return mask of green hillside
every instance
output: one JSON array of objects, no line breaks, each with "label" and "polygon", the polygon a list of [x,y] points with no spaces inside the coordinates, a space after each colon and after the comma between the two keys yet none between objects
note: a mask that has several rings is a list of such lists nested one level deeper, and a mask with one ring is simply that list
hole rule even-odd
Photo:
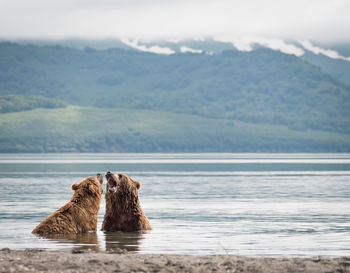
[{"label": "green hillside", "polygon": [[12,43],[0,43],[0,114],[1,124],[0,143],[2,152],[95,151],[160,152],[172,151],[220,152],[256,151],[350,151],[350,87],[326,74],[319,68],[294,56],[263,48],[251,52],[227,51],[215,55],[199,54],[186,54],[160,55],[124,49],[95,50],[87,47],[83,50],[54,46],[19,45]]},{"label": "green hillside", "polygon": [[258,49],[251,52],[225,51],[218,55],[194,54],[176,54],[167,56],[121,49],[114,49],[99,51],[87,48],[84,51],[56,46],[45,47],[20,45],[3,42],[0,46],[0,94],[14,93],[28,95],[40,95],[63,100],[69,103],[89,106],[134,109],[148,109],[191,114],[208,117],[232,119],[256,123],[284,125],[297,129],[316,129],[350,133],[350,87],[325,74],[318,68],[294,56],[267,49]]},{"label": "green hillside", "polygon": [[317,55],[309,52],[302,56],[302,59],[311,63],[321,68],[324,72],[329,74],[342,81],[345,83],[350,84],[350,62],[345,60],[339,59],[333,59],[325,56],[321,54]]},{"label": "green hillside", "polygon": [[243,122],[199,117],[194,115],[180,114],[146,110],[105,109],[90,107],[69,106],[65,108],[49,109],[38,109],[0,115],[0,152],[282,152],[324,152],[335,151],[342,152],[350,150],[350,139],[347,135],[308,130],[307,132],[293,131],[283,126],[250,124]]}]

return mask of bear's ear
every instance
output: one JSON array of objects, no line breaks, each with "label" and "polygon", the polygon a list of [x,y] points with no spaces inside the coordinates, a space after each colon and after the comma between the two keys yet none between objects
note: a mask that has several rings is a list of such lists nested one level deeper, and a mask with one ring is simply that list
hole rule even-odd
[{"label": "bear's ear", "polygon": [[79,185],[77,184],[73,184],[72,186],[72,190],[74,190],[74,191],[78,189]]},{"label": "bear's ear", "polygon": [[141,188],[141,183],[136,181],[134,181],[135,184],[138,190],[139,189]]},{"label": "bear's ear", "polygon": [[103,183],[103,177],[99,172],[96,177],[100,184],[102,185]]}]

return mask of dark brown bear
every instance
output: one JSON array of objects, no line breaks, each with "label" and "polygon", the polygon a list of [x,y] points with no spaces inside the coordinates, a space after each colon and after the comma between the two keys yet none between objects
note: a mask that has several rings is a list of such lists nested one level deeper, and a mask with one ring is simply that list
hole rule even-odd
[{"label": "dark brown bear", "polygon": [[151,230],[152,228],[148,220],[141,207],[138,190],[140,189],[142,183],[132,180],[129,176],[120,173],[116,174],[109,172],[106,175],[107,183],[105,196],[106,204],[106,210],[102,226],[102,230],[107,231],[122,231],[127,232],[143,230]]},{"label": "dark brown bear", "polygon": [[102,189],[103,177],[100,173],[95,177],[89,177],[85,179],[78,184],[73,184],[71,188],[75,191],[70,201],[48,217],[35,228],[32,232],[33,233],[41,235],[77,233],[91,231],[96,231],[97,227],[97,218],[102,195]]}]

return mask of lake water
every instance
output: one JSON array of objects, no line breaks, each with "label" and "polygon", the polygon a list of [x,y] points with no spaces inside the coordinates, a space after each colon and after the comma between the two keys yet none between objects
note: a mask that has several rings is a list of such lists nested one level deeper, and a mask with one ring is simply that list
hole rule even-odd
[{"label": "lake water", "polygon": [[[35,248],[54,250],[89,248],[102,251],[120,248],[135,252],[144,253],[193,254],[195,255],[220,254],[258,256],[307,256],[324,255],[335,256],[350,255],[350,154],[14,154],[10,155],[2,154],[0,158],[0,248],[22,249]],[[91,233],[52,238],[41,238],[31,234],[32,229],[49,215],[69,200],[72,194],[71,184],[79,182],[84,178],[108,171],[123,172],[142,183],[140,194],[142,206],[153,227],[152,231],[140,233],[105,233],[99,230],[95,233]],[[106,203],[103,199],[99,215],[98,229],[100,230]]]}]

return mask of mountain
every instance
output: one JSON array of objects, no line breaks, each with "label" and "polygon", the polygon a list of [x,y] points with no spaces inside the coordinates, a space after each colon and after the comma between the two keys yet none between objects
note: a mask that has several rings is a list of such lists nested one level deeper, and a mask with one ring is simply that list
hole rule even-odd
[{"label": "mountain", "polygon": [[[138,47],[133,44],[134,47],[139,48],[144,45],[146,48],[159,47],[168,49],[178,53],[183,52],[206,52],[212,54],[219,54],[226,50],[238,50],[235,46],[245,50],[254,50],[262,48],[269,48],[286,53],[293,54],[306,61],[316,66],[321,68],[322,71],[345,83],[350,84],[350,44],[322,44],[305,42],[310,46],[305,48],[303,42],[293,41],[285,41],[273,39],[260,39],[250,41],[250,43],[240,43],[239,41],[227,42],[206,38],[208,39],[169,41],[157,41],[144,43],[140,42],[137,43]],[[121,42],[116,40],[114,45],[118,46]],[[124,42],[124,49],[126,44]]]},{"label": "mountain", "polygon": [[[345,43],[341,44],[325,44],[313,43],[313,46],[320,49],[325,52],[332,51],[335,55],[346,56],[348,60],[330,57],[321,53],[316,54],[308,49],[304,48],[300,42],[294,41],[270,40],[266,39],[254,41],[250,41],[250,44],[243,45],[239,42],[234,44],[234,42],[224,41],[206,37],[208,38],[202,38],[182,40],[168,40],[150,41],[144,42],[140,41],[123,39],[111,39],[99,40],[77,39],[55,40],[18,40],[17,43],[25,45],[28,44],[33,44],[41,46],[53,46],[58,45],[83,50],[87,48],[98,50],[104,50],[112,48],[131,49],[137,49],[143,51],[147,50],[156,53],[164,52],[183,53],[196,53],[219,54],[226,50],[238,50],[235,46],[240,45],[240,47],[253,50],[261,48],[270,48],[282,52],[287,51],[291,47],[297,48],[290,50],[290,54],[295,54],[302,59],[320,68],[324,72],[345,83],[350,84],[350,44]],[[301,55],[296,53],[299,51],[303,52]],[[160,48],[165,50],[158,50]]]},{"label": "mountain", "polygon": [[[0,151],[32,151],[108,151],[109,143],[114,151],[177,151],[213,151],[272,151],[350,151],[349,135],[350,131],[350,86],[325,73],[319,68],[296,56],[261,47],[249,52],[243,52],[233,49],[208,54],[205,50],[200,54],[194,53],[156,54],[123,48],[99,50],[87,47],[83,50],[58,46],[24,45],[6,42],[0,44],[0,96],[15,95],[28,99],[38,95],[53,100],[59,105],[51,109],[41,109],[35,106],[28,111],[0,114],[1,132]],[[215,43],[208,43],[207,48],[215,48]],[[48,140],[52,148],[44,148]],[[26,124],[38,124],[37,128]],[[80,121],[71,123],[70,118]],[[52,117],[52,123],[46,117]]]},{"label": "mountain", "polygon": [[333,59],[321,54],[315,54],[311,52],[306,52],[301,58],[306,61],[312,64],[321,68],[323,72],[324,72],[341,81],[349,85],[350,85],[350,61],[348,61],[341,59]]},{"label": "mountain", "polygon": [[28,111],[6,113],[0,114],[0,152],[10,153],[15,152],[340,152],[349,151],[350,139],[348,134],[312,130],[302,131],[290,129],[285,126],[249,123],[236,120],[216,119],[194,115],[148,110],[113,109],[82,106],[68,106],[64,108],[47,109],[39,108]]}]

